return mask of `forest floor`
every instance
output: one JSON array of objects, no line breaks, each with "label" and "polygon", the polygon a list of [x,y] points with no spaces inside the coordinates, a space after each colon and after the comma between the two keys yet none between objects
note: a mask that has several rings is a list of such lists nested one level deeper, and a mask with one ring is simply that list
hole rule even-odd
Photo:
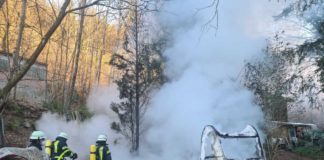
[{"label": "forest floor", "polygon": [[281,150],[283,151],[279,151],[275,157],[274,159],[277,160],[316,160],[311,158],[305,157],[304,157],[295,153],[286,151]]}]

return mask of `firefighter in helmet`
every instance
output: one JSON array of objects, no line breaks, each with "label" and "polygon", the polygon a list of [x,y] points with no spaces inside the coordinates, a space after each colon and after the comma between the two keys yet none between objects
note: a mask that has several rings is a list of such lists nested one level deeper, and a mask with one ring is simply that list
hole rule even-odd
[{"label": "firefighter in helmet", "polygon": [[99,135],[96,142],[96,153],[95,151],[96,156],[96,160],[112,160],[111,155],[111,153],[108,147],[107,140],[107,136],[105,135]]},{"label": "firefighter in helmet", "polygon": [[67,144],[68,136],[66,133],[62,132],[57,136],[56,140],[52,142],[51,151],[52,151],[51,160],[64,160],[65,157],[69,157],[73,159],[76,159],[78,157],[76,153],[74,153],[69,149]]},{"label": "firefighter in helmet", "polygon": [[45,140],[45,136],[44,132],[40,131],[33,131],[29,139],[30,141],[30,145],[29,143],[28,147],[34,147],[40,150],[42,150],[43,143]]}]

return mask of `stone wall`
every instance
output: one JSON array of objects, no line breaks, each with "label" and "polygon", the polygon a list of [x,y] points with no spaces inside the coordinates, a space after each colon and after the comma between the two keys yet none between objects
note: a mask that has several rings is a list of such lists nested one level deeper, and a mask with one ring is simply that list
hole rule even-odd
[{"label": "stone wall", "polygon": [[[22,100],[29,101],[32,103],[37,103],[42,104],[45,100],[46,80],[47,68],[45,64],[35,63],[31,68],[23,79],[18,83],[17,87],[16,98]],[[0,85],[1,89],[6,83],[9,75],[8,64],[8,57],[5,55],[0,55]],[[10,64],[12,64],[12,60],[10,58]],[[23,61],[20,63],[22,64],[25,62]]]}]

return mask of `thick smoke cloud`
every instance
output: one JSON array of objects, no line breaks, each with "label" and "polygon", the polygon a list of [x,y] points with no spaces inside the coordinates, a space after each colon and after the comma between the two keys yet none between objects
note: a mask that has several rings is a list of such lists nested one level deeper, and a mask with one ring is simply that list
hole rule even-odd
[{"label": "thick smoke cloud", "polygon": [[[43,114],[41,119],[37,122],[37,128],[46,132],[47,138],[54,140],[60,132],[65,132],[69,134],[69,138],[68,143],[72,150],[79,154],[80,159],[86,159],[88,156],[90,144],[95,144],[96,139],[99,134],[107,134],[109,139],[109,144],[114,144],[113,140],[117,140],[118,143],[124,144],[122,137],[110,129],[110,126],[112,122],[117,120],[116,115],[115,116],[108,106],[113,102],[119,101],[117,94],[117,90],[115,86],[112,86],[108,88],[106,87],[95,89],[91,92],[88,101],[88,107],[90,111],[95,114],[92,118],[84,122],[80,122],[74,121],[66,122],[64,118],[57,116],[59,115],[49,113]],[[117,149],[127,152],[127,146],[122,146],[118,145],[116,148],[122,147],[124,149]],[[114,151],[115,147],[112,147]]]},{"label": "thick smoke cloud", "polygon": [[[265,47],[265,40],[267,35],[272,32],[271,23],[273,23],[272,16],[281,12],[276,5],[267,1],[252,0],[242,1],[220,1],[218,10],[219,14],[218,28],[217,32],[211,28],[208,33],[201,30],[209,20],[215,8],[211,8],[197,12],[198,8],[203,8],[209,5],[213,1],[199,1],[193,0],[184,2],[180,0],[171,1],[164,6],[167,11],[162,16],[163,23],[170,29],[173,34],[173,42],[165,54],[168,59],[167,66],[167,74],[172,80],[162,88],[154,98],[152,106],[147,115],[146,120],[151,123],[152,127],[144,137],[153,147],[152,151],[161,155],[160,159],[198,159],[200,143],[199,139],[203,127],[207,124],[212,124],[222,131],[231,132],[236,132],[244,128],[247,124],[251,124],[255,126],[262,124],[263,118],[260,108],[253,103],[253,95],[248,90],[241,86],[237,79],[240,72],[244,65],[244,61],[252,57],[262,53],[262,48]],[[248,147],[245,142],[240,143],[230,141],[225,147],[227,153],[233,157],[240,158],[251,156],[250,148],[254,149],[252,144]]]},{"label": "thick smoke cloud", "polygon": [[[45,114],[38,124],[38,128],[45,131],[50,138],[54,138],[60,131],[68,132],[71,136],[70,144],[84,159],[87,155],[89,145],[94,143],[96,136],[101,133],[109,134],[110,145],[113,155],[113,159],[164,160],[168,159],[175,160],[197,160],[199,156],[201,131],[205,125],[210,124],[225,132],[236,132],[242,130],[248,123],[257,126],[263,122],[263,116],[259,107],[253,103],[253,95],[246,88],[242,87],[238,80],[239,73],[244,65],[244,61],[262,52],[262,48],[265,47],[265,39],[273,30],[271,26],[273,15],[279,14],[282,7],[278,3],[265,0],[246,0],[242,1],[232,0],[221,0],[218,9],[219,13],[218,30],[209,29],[203,30],[204,25],[208,22],[215,8],[210,8],[197,12],[199,8],[207,7],[213,0],[174,0],[165,2],[160,18],[162,24],[168,28],[173,42],[164,54],[167,58],[166,75],[171,79],[154,96],[145,117],[144,116],[142,127],[146,128],[141,137],[141,151],[139,156],[135,158],[129,153],[129,147],[122,137],[110,129],[110,123],[116,120],[116,116],[109,110],[109,106],[112,101],[118,100],[116,89],[102,89],[93,91],[89,99],[88,107],[96,114],[93,118],[83,123],[71,122],[67,123],[51,114]],[[234,157],[242,158],[248,148],[244,142],[240,145],[235,141],[225,146],[226,152]],[[112,143],[114,139],[118,139],[117,144]]]}]

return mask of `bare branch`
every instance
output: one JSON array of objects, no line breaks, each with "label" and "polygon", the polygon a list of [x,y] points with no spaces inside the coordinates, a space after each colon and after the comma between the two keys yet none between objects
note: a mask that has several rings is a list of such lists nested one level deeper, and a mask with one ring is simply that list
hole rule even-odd
[{"label": "bare branch", "polygon": [[[210,19],[203,25],[202,29],[203,31],[207,31],[209,27],[210,28],[215,28],[213,29],[218,30],[218,12],[219,0],[213,0],[211,4],[205,7],[199,8],[197,10],[196,14],[197,14],[203,10],[210,9],[210,8],[214,10],[212,15]],[[211,24],[215,21],[216,21],[215,24]]]},{"label": "bare branch", "polygon": [[67,13],[65,14],[69,13],[79,10],[81,10],[95,5],[99,5],[99,1],[100,2],[104,0],[97,0],[93,2],[82,6],[77,8],[71,9],[65,12]]},{"label": "bare branch", "polygon": [[55,18],[57,18],[57,14],[53,5],[51,1],[52,0],[48,0],[49,3],[54,14]]}]

